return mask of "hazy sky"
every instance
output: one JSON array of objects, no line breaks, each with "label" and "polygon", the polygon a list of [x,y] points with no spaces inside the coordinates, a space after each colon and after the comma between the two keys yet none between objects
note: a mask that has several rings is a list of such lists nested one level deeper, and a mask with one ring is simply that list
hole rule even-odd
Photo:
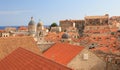
[{"label": "hazy sky", "polygon": [[36,23],[38,23],[39,19],[43,21],[44,23],[44,25],[49,25],[53,22],[57,22],[59,25],[59,20],[72,19],[84,19],[84,16],[89,15],[103,15],[107,13],[111,16],[118,15],[119,17],[120,13],[120,0],[0,0],[0,26],[8,25],[6,26],[13,25],[27,25],[30,20],[30,17],[33,16]]}]

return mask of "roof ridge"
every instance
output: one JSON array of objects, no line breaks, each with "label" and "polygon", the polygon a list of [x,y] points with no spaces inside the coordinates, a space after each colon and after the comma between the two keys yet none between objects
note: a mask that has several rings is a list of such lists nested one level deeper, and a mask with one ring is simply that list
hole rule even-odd
[{"label": "roof ridge", "polygon": [[[55,61],[56,61],[65,65],[71,60],[80,52],[84,49],[84,47],[70,44],[68,43],[57,43],[54,45],[49,49],[45,52],[42,54],[46,57],[52,59],[52,56],[55,56]],[[68,54],[72,54],[68,56],[67,57]],[[65,60],[62,59],[63,57],[64,59]],[[57,57],[62,57],[60,58]],[[60,49],[62,50],[59,50]],[[65,56],[66,56],[66,57],[65,58]]]},{"label": "roof ridge", "polygon": [[21,47],[18,47],[15,51],[19,49],[26,51],[35,55],[39,57],[44,58],[49,61],[51,61],[63,66],[68,68],[70,68],[65,65],[57,62],[45,57],[44,55],[39,55],[33,52],[28,50]]}]

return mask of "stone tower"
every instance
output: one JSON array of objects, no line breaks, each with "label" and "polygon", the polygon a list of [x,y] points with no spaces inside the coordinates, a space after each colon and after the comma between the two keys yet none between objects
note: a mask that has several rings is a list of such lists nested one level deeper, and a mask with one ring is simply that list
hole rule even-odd
[{"label": "stone tower", "polygon": [[35,36],[36,31],[36,27],[35,23],[33,19],[33,17],[31,17],[31,19],[29,23],[28,24],[28,29],[29,35],[34,36]]},{"label": "stone tower", "polygon": [[37,30],[36,28],[37,32],[37,38],[39,42],[40,40],[43,41],[44,39],[44,29],[43,22],[41,21],[39,21],[37,25]]},{"label": "stone tower", "polygon": [[44,29],[43,24],[42,20],[41,22],[40,20],[37,25],[37,31],[43,30]]}]

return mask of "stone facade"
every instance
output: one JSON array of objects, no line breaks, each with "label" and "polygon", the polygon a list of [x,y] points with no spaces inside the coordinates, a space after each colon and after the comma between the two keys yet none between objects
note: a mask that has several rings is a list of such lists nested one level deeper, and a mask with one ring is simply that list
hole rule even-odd
[{"label": "stone facade", "polygon": [[109,20],[109,24],[113,26],[114,27],[118,27],[116,28],[120,29],[120,16],[112,16]]},{"label": "stone facade", "polygon": [[31,32],[31,31],[35,32],[36,26],[34,25],[28,25],[28,31]]},{"label": "stone facade", "polygon": [[[61,19],[60,24],[62,31],[70,30],[74,30],[73,29],[69,29],[69,28],[73,27],[77,28],[77,32],[78,32],[80,36],[86,35],[87,31],[88,33],[91,32],[89,33],[94,32],[96,33],[99,32],[100,34],[100,31],[107,32],[108,30],[110,32],[111,27],[113,29],[117,29],[115,28],[120,29],[120,16],[114,16],[110,18],[109,19],[109,14],[104,14],[106,15],[96,16],[86,16],[85,15],[84,20],[62,20]],[[91,33],[93,34],[95,33]],[[105,28],[105,31],[104,30]]]},{"label": "stone facade", "polygon": [[105,14],[107,15],[101,16],[86,16],[85,19],[85,24],[86,26],[97,25],[103,25],[101,26],[106,25],[108,25],[109,15]]},{"label": "stone facade", "polygon": [[10,33],[6,32],[2,32],[1,34],[0,32],[0,37],[9,37],[10,35]]},{"label": "stone facade", "polygon": [[61,20],[60,22],[60,26],[62,30],[63,31],[67,30],[68,27],[73,27],[73,22],[70,20]]},{"label": "stone facade", "polygon": [[77,29],[80,36],[84,35],[83,34],[84,29],[85,25],[84,27],[85,21],[83,20],[75,20],[77,21],[73,21],[75,22],[75,26]]},{"label": "stone facade", "polygon": [[[84,29],[84,27],[85,21],[83,20],[62,20],[61,19],[60,24],[62,31],[70,30],[68,29],[72,27],[73,28],[77,28],[77,31],[81,37]],[[73,29],[72,28],[72,30],[73,30]]]},{"label": "stone facade", "polygon": [[61,27],[51,27],[50,32],[61,32]]},{"label": "stone facade", "polygon": [[47,50],[53,45],[54,45],[54,42],[38,42],[37,44],[40,49],[41,52],[43,53]]},{"label": "stone facade", "polygon": [[106,15],[100,16],[86,16],[85,19],[85,25],[84,34],[88,36],[92,33],[92,34],[96,34],[97,33],[98,34],[105,33],[109,34],[107,32],[109,31],[110,33],[110,27],[109,20],[109,16],[107,13]]},{"label": "stone facade", "polygon": [[80,53],[67,64],[67,66],[75,70],[105,70],[106,64],[106,63],[94,54],[88,50],[87,49],[83,49]]}]

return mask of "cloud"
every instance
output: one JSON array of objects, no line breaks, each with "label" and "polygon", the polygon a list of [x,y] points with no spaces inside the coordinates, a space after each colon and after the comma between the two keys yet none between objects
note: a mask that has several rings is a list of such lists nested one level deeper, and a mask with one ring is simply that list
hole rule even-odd
[{"label": "cloud", "polygon": [[14,11],[0,11],[0,15],[17,15],[18,14],[31,12],[32,11],[24,10],[18,10]]}]

